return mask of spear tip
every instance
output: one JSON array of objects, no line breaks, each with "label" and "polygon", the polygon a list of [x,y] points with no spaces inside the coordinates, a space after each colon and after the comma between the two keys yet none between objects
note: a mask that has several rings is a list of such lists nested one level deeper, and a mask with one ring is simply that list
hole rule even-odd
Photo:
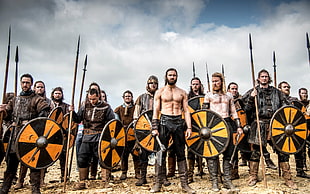
[{"label": "spear tip", "polygon": [[19,55],[18,50],[18,46],[16,46],[16,51],[15,58],[15,62],[18,63],[19,61]]},{"label": "spear tip", "polygon": [[252,51],[252,46],[251,33],[249,33],[249,46]]},{"label": "spear tip", "polygon": [[308,33],[306,33],[307,44],[307,48],[310,49],[310,45],[309,40]]}]

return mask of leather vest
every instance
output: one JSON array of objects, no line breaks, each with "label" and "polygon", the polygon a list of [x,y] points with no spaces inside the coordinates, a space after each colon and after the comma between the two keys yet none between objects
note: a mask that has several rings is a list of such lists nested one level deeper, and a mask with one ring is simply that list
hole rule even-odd
[{"label": "leather vest", "polygon": [[85,130],[86,129],[98,130],[103,130],[104,127],[107,121],[106,117],[108,108],[109,108],[109,105],[103,102],[100,102],[98,105],[94,106],[89,103],[86,103],[85,106],[84,117],[83,115],[84,120],[83,121]]}]

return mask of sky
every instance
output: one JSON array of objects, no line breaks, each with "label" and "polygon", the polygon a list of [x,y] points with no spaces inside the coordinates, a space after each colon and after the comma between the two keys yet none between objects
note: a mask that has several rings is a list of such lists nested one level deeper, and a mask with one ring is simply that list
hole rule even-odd
[{"label": "sky", "polygon": [[135,99],[141,94],[145,92],[146,80],[152,74],[159,78],[159,87],[163,87],[165,71],[171,67],[177,68],[179,74],[177,85],[184,90],[189,91],[190,81],[193,76],[192,65],[195,64],[195,73],[207,89],[206,74],[206,62],[208,67],[209,76],[215,72],[220,72],[223,64],[226,84],[233,81],[239,83],[239,90],[242,95],[253,86],[250,62],[249,36],[250,32],[252,37],[255,78],[261,69],[267,69],[271,74],[273,80],[273,51],[275,51],[277,71],[277,83],[284,80],[291,84],[291,96],[298,96],[298,88],[303,87],[310,88],[308,52],[306,46],[306,32],[310,33],[310,0],[237,0],[233,1],[219,0],[51,0],[0,0],[0,73],[1,100],[3,93],[4,74],[8,47],[8,30],[10,25],[12,30],[11,41],[10,62],[7,92],[14,91],[15,57],[15,48],[19,46],[19,53],[18,74],[31,73],[35,80],[43,80],[46,85],[47,96],[49,96],[53,88],[60,86],[64,88],[65,102],[72,103],[74,68],[77,50],[77,39],[81,37],[74,101],[77,107],[80,92],[85,56],[88,55],[88,61],[83,95],[91,82],[97,82],[107,93],[109,102],[114,109],[123,103],[122,95],[125,90],[132,90]]}]

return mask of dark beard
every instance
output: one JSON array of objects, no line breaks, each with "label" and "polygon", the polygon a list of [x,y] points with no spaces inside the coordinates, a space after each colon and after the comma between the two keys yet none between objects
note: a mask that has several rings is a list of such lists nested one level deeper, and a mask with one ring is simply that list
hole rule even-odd
[{"label": "dark beard", "polygon": [[177,81],[178,80],[170,81],[168,80],[167,84],[171,86],[171,85],[175,85]]}]

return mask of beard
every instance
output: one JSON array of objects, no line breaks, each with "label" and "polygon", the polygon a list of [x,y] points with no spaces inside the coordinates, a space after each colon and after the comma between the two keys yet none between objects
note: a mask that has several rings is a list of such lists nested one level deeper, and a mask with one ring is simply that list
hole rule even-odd
[{"label": "beard", "polygon": [[168,80],[167,83],[169,85],[175,85],[177,81],[178,80],[171,80],[173,81]]}]

